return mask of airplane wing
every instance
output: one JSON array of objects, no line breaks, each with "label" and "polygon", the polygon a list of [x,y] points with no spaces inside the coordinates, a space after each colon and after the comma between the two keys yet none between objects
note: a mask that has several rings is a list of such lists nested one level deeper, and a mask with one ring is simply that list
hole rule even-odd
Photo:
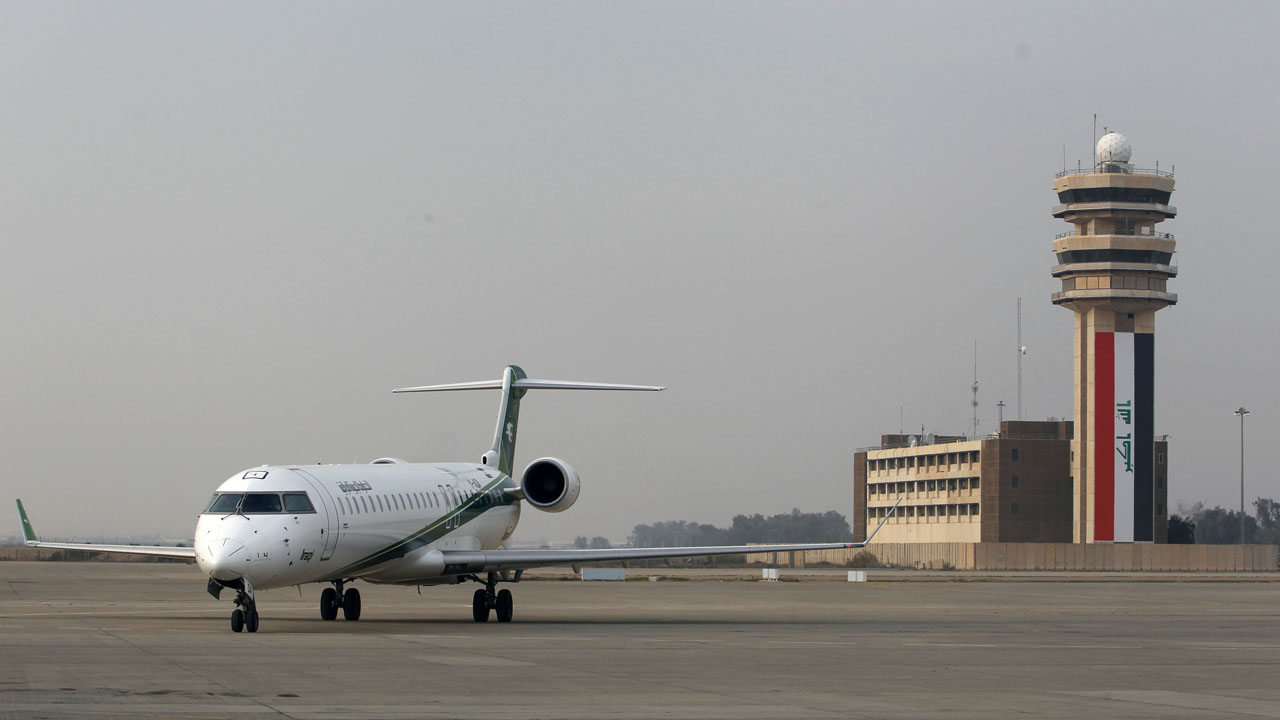
[{"label": "airplane wing", "polygon": [[602,549],[542,550],[443,551],[447,573],[468,573],[493,572],[563,565],[573,565],[615,561],[694,557],[735,554],[745,554],[859,548],[867,546],[896,509],[896,503],[867,539],[857,543],[818,543],[724,546]]},{"label": "airplane wing", "polygon": [[195,555],[194,547],[184,547],[131,545],[115,545],[84,543],[60,543],[39,541],[30,522],[20,499],[17,503],[25,544],[29,547],[34,547],[69,550],[79,550],[103,553],[119,553],[187,559],[194,559]]}]

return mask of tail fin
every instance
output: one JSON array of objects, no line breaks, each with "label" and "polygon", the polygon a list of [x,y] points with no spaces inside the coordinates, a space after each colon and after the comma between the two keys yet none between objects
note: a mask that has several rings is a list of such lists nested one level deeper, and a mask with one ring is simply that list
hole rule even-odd
[{"label": "tail fin", "polygon": [[521,367],[510,365],[505,368],[502,380],[415,387],[394,389],[394,393],[455,391],[459,390],[502,389],[502,396],[495,435],[492,447],[482,458],[482,463],[508,475],[512,475],[520,401],[528,389],[652,391],[662,391],[665,387],[528,379]]},{"label": "tail fin", "polygon": [[29,544],[38,542],[38,538],[28,518],[22,503],[20,499],[17,499],[17,507],[19,512],[25,544]]}]

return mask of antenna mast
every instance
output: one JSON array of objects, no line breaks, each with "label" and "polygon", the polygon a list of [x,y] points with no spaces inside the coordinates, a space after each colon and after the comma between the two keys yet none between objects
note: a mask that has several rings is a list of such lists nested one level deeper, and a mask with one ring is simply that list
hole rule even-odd
[{"label": "antenna mast", "polygon": [[971,402],[973,414],[973,437],[977,439],[979,426],[978,417],[978,392],[979,388],[977,372],[977,354],[978,342],[975,338],[974,345],[974,378],[972,388],[973,398]]},{"label": "antenna mast", "polygon": [[1021,299],[1019,295],[1017,299],[1017,413],[1016,418],[1023,421],[1023,375],[1022,360],[1025,353],[1025,349],[1022,343],[1022,330]]},{"label": "antenna mast", "polygon": [[1097,116],[1095,112],[1093,115],[1093,134],[1091,142],[1092,142],[1093,154],[1093,164],[1096,169],[1098,160],[1097,153],[1097,143],[1096,124]]}]

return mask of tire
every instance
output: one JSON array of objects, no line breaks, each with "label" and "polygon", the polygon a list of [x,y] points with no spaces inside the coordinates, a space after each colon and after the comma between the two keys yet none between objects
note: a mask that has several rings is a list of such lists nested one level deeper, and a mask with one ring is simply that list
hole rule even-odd
[{"label": "tire", "polygon": [[359,591],[353,587],[345,591],[342,603],[342,607],[344,619],[348,621],[355,621],[359,619],[361,614],[361,600]]},{"label": "tire", "polygon": [[245,629],[250,633],[256,633],[259,628],[259,615],[256,610],[249,610],[245,615]]},{"label": "tire", "polygon": [[237,608],[231,613],[231,628],[233,632],[238,633],[242,631],[245,623],[245,619],[243,611]]},{"label": "tire", "polygon": [[488,621],[490,612],[487,603],[486,591],[483,589],[477,589],[473,595],[473,603],[472,605],[474,622],[483,623]]},{"label": "tire", "polygon": [[320,613],[322,619],[328,621],[335,620],[337,616],[338,604],[338,599],[336,590],[332,587],[327,587],[322,593],[320,601]]},{"label": "tire", "polygon": [[502,623],[511,622],[513,615],[513,598],[512,594],[509,590],[503,589],[498,592],[496,600],[496,612],[498,621]]}]

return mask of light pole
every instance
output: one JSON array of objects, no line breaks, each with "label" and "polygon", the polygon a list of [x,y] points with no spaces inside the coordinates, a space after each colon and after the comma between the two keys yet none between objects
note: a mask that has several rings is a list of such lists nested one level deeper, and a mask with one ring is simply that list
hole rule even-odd
[{"label": "light pole", "polygon": [[1240,535],[1240,544],[1245,545],[1245,526],[1244,503],[1244,481],[1245,477],[1244,464],[1244,417],[1251,413],[1246,408],[1242,406],[1233,413],[1240,417],[1240,452],[1241,486]]}]

